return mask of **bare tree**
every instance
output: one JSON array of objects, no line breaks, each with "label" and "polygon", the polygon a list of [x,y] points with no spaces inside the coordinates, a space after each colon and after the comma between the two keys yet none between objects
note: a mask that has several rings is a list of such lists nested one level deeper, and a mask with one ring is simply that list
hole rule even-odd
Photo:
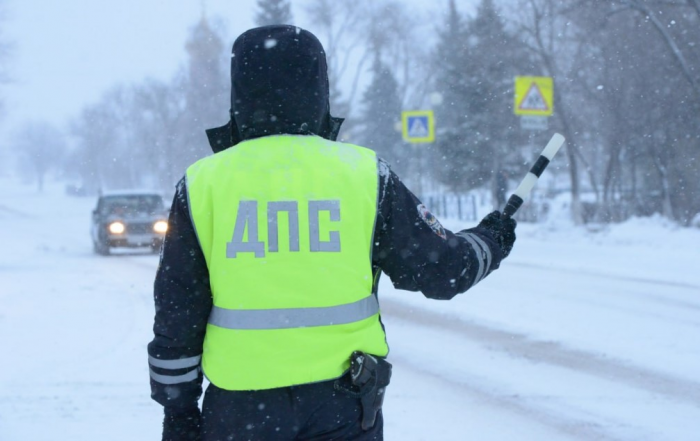
[{"label": "bare tree", "polygon": [[430,83],[429,78],[430,74],[433,70],[427,68],[429,59],[429,48],[421,41],[419,29],[421,25],[416,18],[408,13],[405,5],[398,1],[374,1],[366,12],[364,22],[360,28],[361,34],[365,36],[365,44],[372,57],[379,56],[383,62],[392,67],[392,72],[398,81],[401,101],[404,105],[422,105],[429,94]]},{"label": "bare tree", "polygon": [[142,151],[135,136],[133,121],[130,112],[133,108],[133,91],[125,86],[116,86],[105,93],[98,102],[85,108],[78,119],[73,123],[72,130],[78,145],[75,152],[76,172],[83,178],[83,185],[90,193],[113,188],[127,188],[139,185],[142,178],[140,167]]},{"label": "bare tree", "polygon": [[694,7],[699,17],[700,15],[700,0],[687,0],[691,7]]},{"label": "bare tree", "polygon": [[278,24],[292,24],[293,20],[292,18],[291,7],[289,0],[258,0],[257,5],[259,9],[255,17],[255,21],[258,26],[262,26]]},{"label": "bare tree", "polygon": [[207,18],[203,17],[193,28],[185,48],[189,57],[186,65],[167,83],[149,80],[135,86],[118,85],[103,95],[97,103],[86,107],[72,126],[77,148],[73,154],[72,172],[82,177],[84,187],[90,192],[117,187],[158,187],[163,190],[172,189],[190,164],[210,153],[204,129],[215,126],[226,118],[229,105],[227,78],[225,73],[222,41]]},{"label": "bare tree", "polygon": [[[335,115],[342,117],[351,117],[353,104],[357,91],[358,80],[370,58],[370,54],[367,50],[364,35],[359,31],[366,17],[365,12],[370,6],[369,0],[358,0],[351,2],[342,2],[331,0],[310,0],[305,9],[315,29],[322,29],[318,36],[322,40],[326,53],[329,71],[329,78],[331,90],[331,112]],[[351,79],[352,86],[347,97],[342,98],[341,81],[347,77]],[[343,128],[344,132],[348,130],[349,126],[347,123]]]},{"label": "bare tree", "polygon": [[45,180],[48,173],[53,170],[57,171],[66,151],[66,142],[63,134],[51,124],[43,121],[26,122],[16,133],[12,143],[13,149],[17,156],[19,169],[25,177],[32,180],[36,183],[38,191],[43,191]]},{"label": "bare tree", "polygon": [[572,31],[562,19],[561,10],[562,1],[556,0],[521,0],[521,11],[526,11],[520,24],[519,28],[522,34],[526,36],[525,42],[534,56],[540,61],[544,75],[553,77],[555,85],[554,103],[555,117],[561,126],[564,135],[567,139],[566,150],[569,167],[571,194],[571,217],[575,224],[583,224],[583,213],[581,199],[581,188],[578,164],[582,157],[579,148],[578,133],[571,115],[571,106],[567,101],[567,87],[573,76],[570,68],[576,58],[571,55],[578,52],[577,47],[585,43],[579,39],[570,40],[567,35]]},{"label": "bare tree", "polygon": [[136,136],[143,151],[146,171],[161,189],[170,191],[181,176],[182,171],[174,157],[179,154],[176,148],[180,143],[177,136],[180,132],[179,125],[185,118],[186,106],[186,99],[182,89],[170,84],[154,80],[147,80],[134,88],[136,120],[135,124]]},{"label": "bare tree", "polygon": [[173,162],[174,169],[179,169],[179,174],[183,174],[188,166],[197,160],[211,153],[205,133],[206,128],[214,127],[227,120],[230,106],[230,83],[227,71],[223,41],[219,33],[206,18],[202,18],[192,29],[185,47],[188,57],[185,71],[177,77],[173,86],[182,90],[184,94],[185,107],[178,125],[179,129],[173,147],[175,154],[167,159]]},{"label": "bare tree", "polygon": [[[603,208],[611,220],[621,220],[633,214],[661,213],[666,217],[686,223],[700,210],[700,185],[695,177],[699,170],[694,148],[700,135],[700,125],[695,117],[700,109],[700,97],[697,86],[700,79],[700,49],[697,44],[700,34],[700,17],[694,3],[683,0],[620,0],[603,5],[589,0],[570,1],[569,19],[592,36],[590,45],[597,55],[588,59],[582,69],[586,77],[594,77],[596,82],[587,85],[592,98],[586,107],[599,111],[598,117],[592,119],[600,127],[598,131],[587,129],[588,133],[598,138],[605,151],[607,162],[603,179]],[[592,84],[599,84],[597,91]]]},{"label": "bare tree", "polygon": [[[667,29],[667,25],[663,24],[654,10],[649,7],[648,1],[640,0],[617,0],[622,6],[636,11],[640,13],[653,24],[654,27],[662,37],[664,42],[673,55],[687,81],[688,81],[698,97],[700,97],[700,86],[692,72],[692,69],[670,32]],[[689,3],[693,6],[700,12],[700,6],[697,0],[689,0]]]},{"label": "bare tree", "polygon": [[[307,0],[306,9],[309,18],[323,43],[328,59],[331,88],[331,110],[333,114],[347,119],[341,132],[341,139],[355,139],[363,137],[359,131],[364,129],[362,122],[364,118],[360,113],[360,85],[370,82],[372,77],[371,67],[378,56],[383,64],[387,65],[398,83],[397,91],[403,104],[412,103],[417,106],[422,103],[430,86],[424,79],[430,69],[427,61],[427,50],[415,31],[419,25],[400,2],[388,0],[359,0],[352,2],[341,2],[329,0]],[[400,121],[400,115],[395,115],[396,121]]]}]

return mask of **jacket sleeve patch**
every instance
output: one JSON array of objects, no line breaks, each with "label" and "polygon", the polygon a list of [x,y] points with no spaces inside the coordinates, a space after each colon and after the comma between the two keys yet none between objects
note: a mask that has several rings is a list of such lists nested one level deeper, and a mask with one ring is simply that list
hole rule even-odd
[{"label": "jacket sleeve patch", "polygon": [[418,213],[421,219],[439,236],[444,239],[446,239],[446,235],[445,230],[438,220],[427,208],[423,203],[417,206]]}]

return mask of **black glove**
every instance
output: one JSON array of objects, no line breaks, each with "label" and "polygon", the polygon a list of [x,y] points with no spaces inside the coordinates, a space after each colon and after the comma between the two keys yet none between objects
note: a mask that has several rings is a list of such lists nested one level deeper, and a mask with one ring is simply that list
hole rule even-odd
[{"label": "black glove", "polygon": [[498,244],[503,254],[503,258],[507,257],[512,249],[516,239],[515,230],[517,223],[514,219],[510,218],[511,217],[504,219],[499,211],[493,211],[481,220],[478,226],[490,232]]},{"label": "black glove", "polygon": [[187,409],[172,408],[164,407],[165,414],[163,424],[163,430],[162,441],[199,441],[201,438],[201,413],[198,407],[189,408]]}]

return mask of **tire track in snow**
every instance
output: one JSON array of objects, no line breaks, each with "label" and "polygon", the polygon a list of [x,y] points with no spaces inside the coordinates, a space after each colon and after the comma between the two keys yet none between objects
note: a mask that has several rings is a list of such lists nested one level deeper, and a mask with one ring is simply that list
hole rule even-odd
[{"label": "tire track in snow", "polygon": [[524,335],[501,330],[462,320],[453,316],[444,315],[425,310],[416,311],[415,307],[392,299],[381,299],[382,314],[414,323],[423,326],[441,329],[487,345],[489,349],[504,352],[513,357],[521,358],[533,362],[545,363],[631,386],[635,388],[670,397],[700,407],[700,383],[690,381],[630,364],[598,354],[581,350],[567,348],[556,342],[538,341],[530,339]]},{"label": "tire track in snow", "polygon": [[[597,278],[654,285],[667,286],[691,290],[690,294],[697,294],[700,290],[700,286],[688,283],[644,278],[640,277],[624,276],[589,270],[576,269],[555,267],[530,263],[518,262],[509,262],[509,265],[528,268],[534,268],[549,271],[572,273],[578,276],[593,276]],[[641,296],[658,303],[671,305],[686,309],[700,310],[700,302],[689,301],[660,295],[656,295],[645,293],[640,293]]]},{"label": "tire track in snow", "polygon": [[[153,307],[153,282],[155,278],[158,265],[158,260],[153,260],[156,256],[140,253],[121,253],[119,254],[111,254],[108,256],[95,256],[95,258],[103,261],[107,265],[114,265],[125,271],[136,269],[140,273],[147,272],[151,274],[150,282],[147,286],[147,290],[138,296],[139,298],[146,307]],[[123,282],[123,278],[118,274],[119,282]]]},{"label": "tire track in snow", "polygon": [[557,431],[571,439],[586,441],[594,440],[605,441],[620,441],[624,439],[612,437],[602,425],[581,419],[557,415],[545,409],[540,409],[523,400],[517,395],[499,394],[473,384],[446,377],[435,372],[421,368],[414,364],[410,358],[399,356],[392,354],[392,362],[422,377],[429,377],[433,380],[443,384],[453,391],[456,387],[459,391],[471,396],[489,406],[513,413],[529,420],[534,421]]}]

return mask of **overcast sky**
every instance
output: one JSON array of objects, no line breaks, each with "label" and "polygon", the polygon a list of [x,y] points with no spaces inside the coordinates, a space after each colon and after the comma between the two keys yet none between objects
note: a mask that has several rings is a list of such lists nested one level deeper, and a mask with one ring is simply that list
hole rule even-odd
[{"label": "overcast sky", "polygon": [[[15,45],[13,58],[8,62],[13,82],[2,89],[7,105],[6,126],[26,118],[45,119],[61,124],[78,113],[85,104],[97,100],[106,89],[120,83],[139,81],[148,76],[169,80],[186,58],[184,46],[189,30],[202,16],[202,0],[129,0],[107,1],[85,0],[4,0],[7,9],[4,35]],[[221,16],[230,37],[254,26],[253,22],[256,0],[207,0],[205,8],[208,16]]]},{"label": "overcast sky", "polygon": [[[189,31],[206,10],[207,17],[217,17],[225,32],[227,50],[239,34],[255,25],[256,0],[45,0],[0,0],[5,5],[5,18],[2,35],[14,44],[14,53],[8,64],[13,81],[0,89],[6,104],[6,114],[0,122],[0,133],[6,132],[25,119],[47,120],[61,127],[76,116],[85,105],[96,101],[107,89],[118,84],[138,82],[149,76],[168,81],[186,60],[184,45]],[[401,0],[411,12],[431,22],[436,14],[444,13],[448,1]],[[306,21],[302,7],[307,2],[296,0],[292,2],[295,23],[314,32],[313,26]]]}]

